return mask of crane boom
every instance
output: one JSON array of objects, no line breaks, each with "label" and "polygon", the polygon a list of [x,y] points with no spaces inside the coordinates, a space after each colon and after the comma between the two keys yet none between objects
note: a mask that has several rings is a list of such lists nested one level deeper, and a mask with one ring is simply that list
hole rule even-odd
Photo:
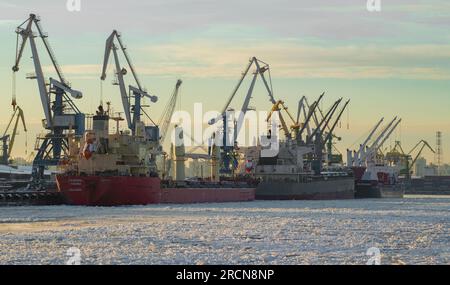
[{"label": "crane boom", "polygon": [[376,131],[384,120],[384,118],[382,118],[376,125],[372,130],[368,137],[366,139],[363,143],[360,148],[360,150],[365,148],[375,133]]},{"label": "crane boom", "polygon": [[375,133],[380,126],[384,120],[384,118],[381,118],[379,122],[377,123],[368,136],[364,142],[360,146],[359,150],[355,153],[354,160],[358,166],[359,165],[361,164],[361,157],[367,145],[372,138]]},{"label": "crane boom", "polygon": [[[158,98],[155,96],[150,95],[143,89],[127,51],[121,39],[121,34],[116,30],[114,30],[106,40],[105,45],[105,51],[101,75],[100,78],[102,81],[106,79],[106,72],[110,56],[112,50],[114,59],[117,79],[117,84],[119,87],[122,103],[128,127],[134,135],[135,132],[136,122],[140,121],[141,112],[145,113],[142,108],[141,103],[141,99],[145,97],[150,98],[151,102],[156,102]],[[127,72],[125,68],[122,69],[117,51],[120,48],[125,58],[134,78],[137,88],[131,85],[129,87],[130,94],[128,93],[125,85],[124,76]],[[131,106],[131,94],[134,96],[134,106]],[[114,42],[115,38],[117,40],[119,47],[116,46]],[[133,119],[131,114],[133,111]]]},{"label": "crane boom", "polygon": [[338,116],[335,121],[333,125],[330,129],[324,141],[325,142],[331,139],[333,135],[333,133],[339,121],[342,116],[342,115],[350,102],[350,100],[347,100],[342,109],[339,113]]},{"label": "crane boom", "polygon": [[371,146],[368,148],[372,149],[376,147],[379,143],[381,140],[389,130],[394,123],[397,119],[397,117],[395,117],[382,131],[380,135],[376,138],[374,142],[372,142]]},{"label": "crane boom", "polygon": [[303,111],[305,118],[307,116],[305,106],[306,100],[306,96],[301,96],[303,97],[299,100],[297,112],[296,123],[299,124],[300,117]]},{"label": "crane boom", "polygon": [[[371,145],[368,150],[363,153],[359,161],[361,163],[366,160],[369,156],[370,155],[372,155],[378,151],[379,149],[389,137],[398,125],[401,120],[401,118],[398,122],[397,117],[395,117],[382,131],[381,133],[375,140]],[[393,128],[393,124],[397,121],[394,127]],[[382,141],[382,143],[379,142]]]},{"label": "crane boom", "polygon": [[[264,73],[270,69],[268,64],[261,61],[255,57],[253,57],[249,60],[249,64],[246,67],[239,80],[225,104],[219,117],[211,119],[209,122],[210,125],[212,125],[219,121],[223,119],[231,103],[238,91],[253,64],[254,64],[256,68],[252,82],[252,83],[248,90],[244,103],[243,107],[240,109],[243,111],[244,115],[247,110],[244,106],[248,105],[252,95],[254,86],[254,81],[259,74],[262,79],[270,100],[274,105],[276,102],[274,98],[272,90],[269,85],[264,75]],[[261,66],[260,63],[264,63],[264,66]]]},{"label": "crane boom", "polygon": [[[324,96],[325,93],[322,93],[316,101],[310,106],[308,115],[302,127],[299,132],[299,137],[300,137],[307,126],[309,126],[309,123],[311,119],[315,113],[316,108],[318,108],[320,102]],[[312,134],[308,136],[311,137]]]},{"label": "crane boom", "polygon": [[[300,133],[300,129],[304,129],[304,127],[307,131],[307,135],[310,136],[311,134],[311,129],[309,124],[309,120],[307,123],[306,121],[308,117],[308,113],[306,108],[310,109],[306,96],[302,96],[302,97],[299,101],[298,105],[296,121],[295,125],[296,127],[294,131],[295,131],[295,135],[297,140],[299,141],[301,140]],[[303,114],[305,121],[306,122],[301,123],[300,120],[302,114]]]},{"label": "crane boom", "polygon": [[49,55],[56,72],[59,78],[60,82],[68,86],[70,86],[70,85],[66,80],[64,75],[59,64],[56,59],[55,55],[47,39],[48,36],[44,33],[42,28],[40,24],[40,18],[35,16],[34,19],[35,24],[40,36]]},{"label": "crane boom", "polygon": [[430,145],[427,141],[423,140],[422,140],[407,154],[410,155],[422,142],[422,146],[418,153],[413,160],[410,166],[410,168],[413,168],[417,161],[420,156],[425,148],[426,147],[427,147],[433,152],[431,153],[435,153],[435,151]]},{"label": "crane boom", "polygon": [[[307,144],[311,143],[311,142],[315,136],[320,135],[318,136],[322,136],[325,130],[338,107],[342,100],[342,98],[341,98],[335,102],[327,113],[314,131],[309,139],[308,138]],[[323,125],[323,130],[322,128]]]},{"label": "crane boom", "polygon": [[162,114],[161,118],[159,119],[158,124],[160,128],[160,142],[161,146],[163,144],[167,134],[172,116],[174,112],[178,96],[180,85],[181,87],[182,81],[183,80],[178,79],[171,97]]},{"label": "crane boom", "polygon": [[123,53],[126,60],[134,78],[139,90],[143,91],[143,88],[141,84],[131,60],[121,39],[121,34],[116,31],[114,31],[116,35],[117,40]]},{"label": "crane boom", "polygon": [[390,130],[387,134],[383,139],[379,145],[377,149],[377,150],[380,149],[389,138],[401,122],[403,120],[401,119],[400,118]]},{"label": "crane boom", "polygon": [[250,99],[251,101],[253,91],[256,81],[258,73],[255,73],[252,80],[243,104],[240,111],[236,126],[237,128],[234,135],[235,139],[235,141],[239,134],[244,123],[244,118],[247,111],[249,107]]},{"label": "crane boom", "polygon": [[240,87],[245,78],[254,62],[256,59],[254,56],[249,62],[249,63],[242,74],[237,84],[233,90],[224,107],[222,110],[221,114],[224,114],[227,110],[233,99]]}]

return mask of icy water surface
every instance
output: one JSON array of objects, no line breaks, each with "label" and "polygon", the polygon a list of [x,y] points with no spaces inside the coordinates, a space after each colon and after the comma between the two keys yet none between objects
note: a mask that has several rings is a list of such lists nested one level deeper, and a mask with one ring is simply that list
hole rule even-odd
[{"label": "icy water surface", "polygon": [[74,247],[79,249],[79,259],[82,264],[366,264],[370,257],[366,255],[368,249],[374,247],[380,250],[380,260],[382,264],[450,264],[450,196],[408,196],[404,199],[381,199],[330,201],[259,201],[248,203],[205,204],[189,205],[163,205],[105,208],[62,206],[16,207],[0,207],[0,264],[65,264],[78,251]]}]

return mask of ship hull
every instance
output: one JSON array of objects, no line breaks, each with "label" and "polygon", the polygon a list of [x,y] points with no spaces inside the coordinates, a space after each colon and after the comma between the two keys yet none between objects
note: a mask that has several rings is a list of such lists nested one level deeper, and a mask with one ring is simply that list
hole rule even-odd
[{"label": "ship hull", "polygon": [[58,190],[63,196],[66,203],[73,205],[100,206],[135,205],[142,205],[160,203],[160,182],[159,178],[147,177],[107,176],[63,176],[59,175],[56,177]]},{"label": "ship hull", "polygon": [[365,183],[361,182],[356,184],[355,190],[355,198],[359,199],[370,198],[403,198],[405,191],[403,186],[398,184],[394,185],[383,185],[381,184],[375,185],[371,183]]},{"label": "ship hull", "polygon": [[251,201],[255,200],[255,188],[167,188],[162,190],[161,203],[174,203],[178,204],[197,203],[211,203],[234,202],[240,202]]},{"label": "ship hull", "polygon": [[334,179],[299,183],[295,182],[284,182],[280,181],[272,182],[261,182],[258,186],[256,192],[256,199],[259,200],[327,200],[350,199],[354,199],[354,179],[351,177],[348,178]]},{"label": "ship hull", "polygon": [[419,195],[450,195],[450,176],[427,176],[423,178],[412,178],[409,182],[408,180],[404,180],[407,185],[406,194]]},{"label": "ship hull", "polygon": [[74,205],[99,206],[143,205],[153,204],[168,203],[184,204],[187,203],[209,203],[251,201],[255,199],[255,188],[161,188],[161,182],[159,178],[153,177],[102,176],[72,176],[60,175],[56,177],[58,188],[67,204]]}]

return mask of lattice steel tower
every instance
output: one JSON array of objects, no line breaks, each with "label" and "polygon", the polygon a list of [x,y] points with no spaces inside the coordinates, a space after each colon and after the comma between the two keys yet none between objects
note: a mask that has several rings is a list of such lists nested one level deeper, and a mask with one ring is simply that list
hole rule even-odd
[{"label": "lattice steel tower", "polygon": [[442,142],[442,132],[438,131],[436,134],[436,146],[435,161],[437,168],[437,174],[440,175],[442,174],[442,163],[443,159]]}]

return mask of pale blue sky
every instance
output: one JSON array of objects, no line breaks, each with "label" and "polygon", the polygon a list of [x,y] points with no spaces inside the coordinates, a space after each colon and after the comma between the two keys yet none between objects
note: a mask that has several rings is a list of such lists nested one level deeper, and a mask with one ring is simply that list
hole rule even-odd
[{"label": "pale blue sky", "polygon": [[[371,13],[366,10],[366,0],[328,1],[270,1],[266,0],[228,1],[187,0],[119,1],[81,0],[81,12],[67,12],[65,0],[27,1],[0,0],[0,78],[1,106],[0,121],[5,122],[10,114],[11,74],[15,49],[15,27],[25,20],[30,12],[40,14],[44,28],[67,77],[86,96],[78,103],[83,111],[92,112],[99,101],[99,77],[106,38],[113,29],[121,31],[144,85],[161,99],[150,112],[158,119],[178,77],[184,80],[181,92],[183,109],[192,110],[193,102],[204,102],[209,109],[221,109],[250,56],[257,56],[271,65],[275,96],[284,99],[294,110],[300,95],[307,95],[312,99],[326,90],[328,103],[341,96],[352,98],[350,110],[350,130],[340,129],[344,141],[339,145],[342,150],[351,145],[381,117],[402,116],[405,122],[394,137],[401,138],[407,150],[423,137],[433,144],[436,130],[444,131],[446,162],[450,160],[450,1],[382,0],[382,12]],[[18,102],[23,108],[29,122],[28,145],[30,149],[34,142],[42,112],[35,82],[24,79],[26,73],[33,70],[28,46],[17,79]],[[109,83],[113,76],[111,67],[104,88],[104,94],[120,109],[118,89]],[[265,110],[270,107],[261,88],[257,88],[253,105]],[[24,156],[24,134],[18,137],[15,155]],[[47,58],[42,63],[48,67],[49,62]]]}]

